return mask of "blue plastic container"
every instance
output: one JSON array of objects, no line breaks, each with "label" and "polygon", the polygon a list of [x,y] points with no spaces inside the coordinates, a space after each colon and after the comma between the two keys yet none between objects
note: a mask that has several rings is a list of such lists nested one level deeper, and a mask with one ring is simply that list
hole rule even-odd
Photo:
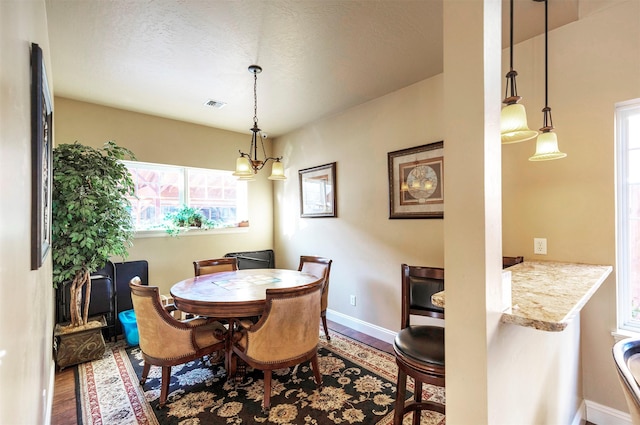
[{"label": "blue plastic container", "polygon": [[139,337],[136,318],[135,314],[133,309],[129,310],[126,310],[119,313],[118,316],[120,323],[121,323],[125,339],[128,345],[133,346],[139,345]]}]

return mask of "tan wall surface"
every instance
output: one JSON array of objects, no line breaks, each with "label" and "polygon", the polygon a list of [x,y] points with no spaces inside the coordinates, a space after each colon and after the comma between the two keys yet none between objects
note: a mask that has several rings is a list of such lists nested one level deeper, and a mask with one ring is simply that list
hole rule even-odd
[{"label": "tan wall surface", "polygon": [[[560,148],[569,155],[561,160],[529,164],[527,159],[535,150],[534,143],[527,142],[503,147],[503,240],[505,252],[522,253],[526,258],[614,265],[614,271],[583,310],[581,317],[582,329],[580,337],[583,387],[584,398],[615,409],[628,411],[615,372],[611,351],[614,340],[610,333],[616,329],[615,222],[614,106],[616,102],[640,97],[640,2],[630,0],[602,10],[549,33],[549,100]],[[527,109],[530,128],[542,127],[541,108],[544,104],[544,41],[541,36],[517,46],[518,90]],[[533,237],[547,237],[548,256],[533,255]]]},{"label": "tan wall surface", "polygon": [[[290,268],[297,267],[300,255],[322,255],[333,259],[329,303],[331,309],[387,329],[398,330],[400,321],[399,284],[401,263],[443,266],[443,220],[389,220],[387,157],[388,152],[442,140],[442,77],[438,76],[363,105],[294,133],[278,139],[276,144],[284,158],[285,166],[289,179],[276,189],[275,215],[276,255],[279,263]],[[300,218],[298,170],[336,161],[337,175],[337,218]],[[356,295],[356,306],[351,306],[348,299],[351,294]]]},{"label": "tan wall surface", "polygon": [[[250,134],[242,134],[78,101],[64,98],[56,98],[56,144],[76,142],[97,147],[109,139],[133,151],[139,161],[207,168],[232,170],[235,166],[235,160],[239,149],[247,150],[250,142]],[[126,260],[147,260],[149,264],[149,274],[150,284],[160,287],[162,293],[169,293],[171,285],[183,279],[193,276],[193,260],[220,257],[229,252],[272,249],[272,183],[263,172],[259,174],[256,180],[248,183],[250,228],[246,231],[220,234],[196,235],[192,231],[188,236],[170,237],[136,238]],[[117,257],[113,261],[123,261]]]},{"label": "tan wall surface", "polygon": [[51,275],[51,253],[48,254],[42,267],[36,271],[31,271],[31,110],[30,43],[37,43],[42,49],[50,86],[53,91],[54,81],[50,68],[49,42],[44,1],[0,1],[0,195],[0,299],[2,303],[0,314],[0,422],[16,424],[39,424],[48,423],[53,392],[54,365],[52,355],[52,340],[54,324],[54,294]]}]

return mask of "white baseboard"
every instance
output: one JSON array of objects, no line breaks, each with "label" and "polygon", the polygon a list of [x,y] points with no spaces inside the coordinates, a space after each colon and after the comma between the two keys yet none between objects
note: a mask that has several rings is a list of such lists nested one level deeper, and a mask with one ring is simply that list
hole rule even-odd
[{"label": "white baseboard", "polygon": [[584,420],[586,419],[586,408],[584,400],[583,400],[576,413],[572,422],[571,421],[571,425],[582,425]]},{"label": "white baseboard", "polygon": [[327,319],[350,328],[386,342],[392,344],[396,335],[396,332],[383,328],[338,312],[328,309],[327,310]]},{"label": "white baseboard", "polygon": [[56,365],[52,358],[50,365],[50,373],[48,389],[44,391],[43,396],[44,410],[44,419],[46,424],[51,423],[52,412],[54,393],[56,366]]},{"label": "white baseboard", "polygon": [[629,414],[597,403],[589,400],[585,400],[584,403],[586,407],[586,420],[597,425],[633,425]]}]

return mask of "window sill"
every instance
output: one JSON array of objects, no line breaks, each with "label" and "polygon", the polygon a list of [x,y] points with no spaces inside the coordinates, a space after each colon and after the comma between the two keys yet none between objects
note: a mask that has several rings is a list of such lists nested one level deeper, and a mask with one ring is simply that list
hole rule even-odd
[{"label": "window sill", "polygon": [[610,332],[613,337],[615,342],[619,342],[620,341],[631,337],[635,338],[640,336],[640,333],[623,329],[617,329],[617,330]]},{"label": "window sill", "polygon": [[173,238],[178,237],[205,236],[209,236],[219,234],[247,233],[249,231],[249,227],[229,227],[225,228],[205,229],[189,229],[181,232],[177,235],[173,236],[167,233],[166,230],[161,229],[155,230],[139,231],[135,232],[134,239],[168,237]]}]

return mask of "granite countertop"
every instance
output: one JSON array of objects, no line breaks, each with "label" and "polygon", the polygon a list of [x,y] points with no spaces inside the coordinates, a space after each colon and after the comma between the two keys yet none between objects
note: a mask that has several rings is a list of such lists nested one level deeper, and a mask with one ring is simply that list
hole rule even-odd
[{"label": "granite countertop", "polygon": [[[526,261],[505,269],[511,271],[512,293],[512,308],[504,312],[501,318],[501,322],[514,324],[546,331],[562,331],[579,312],[612,271],[612,266],[554,262],[542,262]],[[436,293],[432,297],[433,304],[445,308],[445,291]]]}]

